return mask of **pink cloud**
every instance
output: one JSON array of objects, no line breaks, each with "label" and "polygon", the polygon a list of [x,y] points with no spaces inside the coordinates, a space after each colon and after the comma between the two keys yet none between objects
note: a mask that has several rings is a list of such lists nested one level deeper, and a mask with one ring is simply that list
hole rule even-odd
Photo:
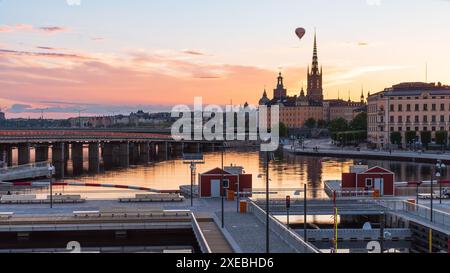
[{"label": "pink cloud", "polygon": [[35,27],[31,25],[25,24],[18,24],[14,25],[6,25],[0,26],[0,33],[9,33],[25,31],[29,32],[44,33],[50,34],[62,32],[66,32],[69,30],[68,29],[58,26],[49,26]]}]

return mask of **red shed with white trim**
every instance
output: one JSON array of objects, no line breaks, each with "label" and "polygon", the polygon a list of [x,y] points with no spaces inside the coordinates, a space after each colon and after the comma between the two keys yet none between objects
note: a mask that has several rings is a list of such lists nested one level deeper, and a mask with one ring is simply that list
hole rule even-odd
[{"label": "red shed with white trim", "polygon": [[[220,168],[216,168],[204,173],[199,175],[199,190],[201,198],[213,198],[220,197],[224,194],[224,190],[231,190],[236,192],[239,187],[239,193],[252,188],[252,174],[245,174],[242,167],[234,166],[230,167],[225,167],[225,171]],[[222,174],[224,181],[223,185],[221,184]]]},{"label": "red shed with white trim", "polygon": [[395,174],[388,170],[381,167],[377,166],[370,168],[362,169],[360,165],[359,168],[351,168],[351,172],[342,174],[342,190],[369,191],[378,190],[381,196],[395,196],[394,185],[394,178]]}]

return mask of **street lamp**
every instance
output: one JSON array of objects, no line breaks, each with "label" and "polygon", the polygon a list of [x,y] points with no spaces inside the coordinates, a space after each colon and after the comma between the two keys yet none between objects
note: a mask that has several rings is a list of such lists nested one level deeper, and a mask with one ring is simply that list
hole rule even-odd
[{"label": "street lamp", "polygon": [[[430,189],[431,193],[430,197],[430,221],[433,222],[433,210],[434,194],[433,183],[433,179],[432,177],[430,185]],[[436,177],[436,181],[440,176],[441,178],[441,173],[446,166],[445,165],[441,160],[438,160],[435,167],[435,172],[434,176]],[[440,201],[442,204],[442,190],[440,193]],[[441,184],[443,183],[440,183],[440,191],[441,189]]]},{"label": "street lamp", "polygon": [[[444,175],[444,173],[446,166],[441,160],[438,160],[437,164],[436,165],[437,172],[436,173],[436,177],[440,177]],[[439,187],[440,195],[439,193],[440,204],[442,204],[442,181],[439,181]]]}]

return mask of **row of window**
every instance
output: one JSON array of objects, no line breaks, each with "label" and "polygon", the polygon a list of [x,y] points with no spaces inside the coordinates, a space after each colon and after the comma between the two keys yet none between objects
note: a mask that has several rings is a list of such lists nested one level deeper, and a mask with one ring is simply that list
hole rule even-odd
[{"label": "row of window", "polygon": [[[410,122],[412,117],[410,116],[406,116],[405,120],[402,115],[397,117],[397,121],[398,123],[402,123],[405,121],[409,123]],[[422,122],[426,122],[425,123],[429,122],[428,116],[427,115],[423,115],[425,116],[422,116]],[[431,118],[431,122],[438,122],[437,117],[436,115],[432,115]],[[439,118],[439,122],[446,122],[445,117],[444,115],[440,115]],[[420,118],[417,114],[415,117],[414,115],[414,121],[415,123],[419,123],[420,122]],[[390,116],[390,122],[393,123],[395,122],[395,118],[394,116]],[[448,120],[450,123],[450,117],[449,115]]]},{"label": "row of window", "polygon": [[[407,103],[405,108],[403,104],[398,104],[396,109],[395,104],[391,104],[390,107],[390,111],[393,112],[397,111],[400,112],[406,110],[406,112],[411,112],[413,107],[412,108],[413,105]],[[429,104],[422,104],[422,110],[425,111],[430,111],[428,110],[431,109],[431,111],[437,111],[438,107],[438,105],[434,103],[433,103],[429,109],[429,106]],[[439,111],[445,111],[445,104],[443,103],[442,102],[439,106]],[[414,112],[415,111],[420,111],[420,104],[414,104]],[[449,107],[448,108],[450,111],[450,104],[448,105]]]},{"label": "row of window", "polygon": [[[379,131],[384,132],[384,126],[382,126],[380,127],[368,127],[368,131],[371,132],[377,132],[379,128]],[[397,131],[400,132],[407,131],[411,131],[412,129],[411,127],[407,127],[399,126],[398,128],[397,126]],[[439,127],[439,128],[432,126],[431,129],[432,132],[436,132],[438,128],[440,130],[438,131],[444,131],[445,129],[445,127]],[[428,131],[429,129],[429,127],[428,126],[424,126],[423,128],[422,126],[422,131]],[[417,126],[415,128],[414,126],[414,131],[419,132],[421,128]],[[391,133],[392,132],[396,131],[395,128],[396,127],[391,126],[390,129]],[[447,131],[450,131],[450,127],[448,128],[449,130]]]}]

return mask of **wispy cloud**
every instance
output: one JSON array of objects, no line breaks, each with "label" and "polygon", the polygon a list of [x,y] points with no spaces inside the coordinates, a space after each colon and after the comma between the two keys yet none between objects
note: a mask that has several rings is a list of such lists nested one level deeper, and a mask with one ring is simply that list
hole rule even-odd
[{"label": "wispy cloud", "polygon": [[47,26],[35,27],[31,25],[27,24],[18,24],[14,25],[6,25],[0,26],[0,33],[7,33],[20,32],[24,31],[29,32],[43,33],[50,34],[62,32],[67,32],[68,30],[69,29],[63,27],[57,26]]}]

